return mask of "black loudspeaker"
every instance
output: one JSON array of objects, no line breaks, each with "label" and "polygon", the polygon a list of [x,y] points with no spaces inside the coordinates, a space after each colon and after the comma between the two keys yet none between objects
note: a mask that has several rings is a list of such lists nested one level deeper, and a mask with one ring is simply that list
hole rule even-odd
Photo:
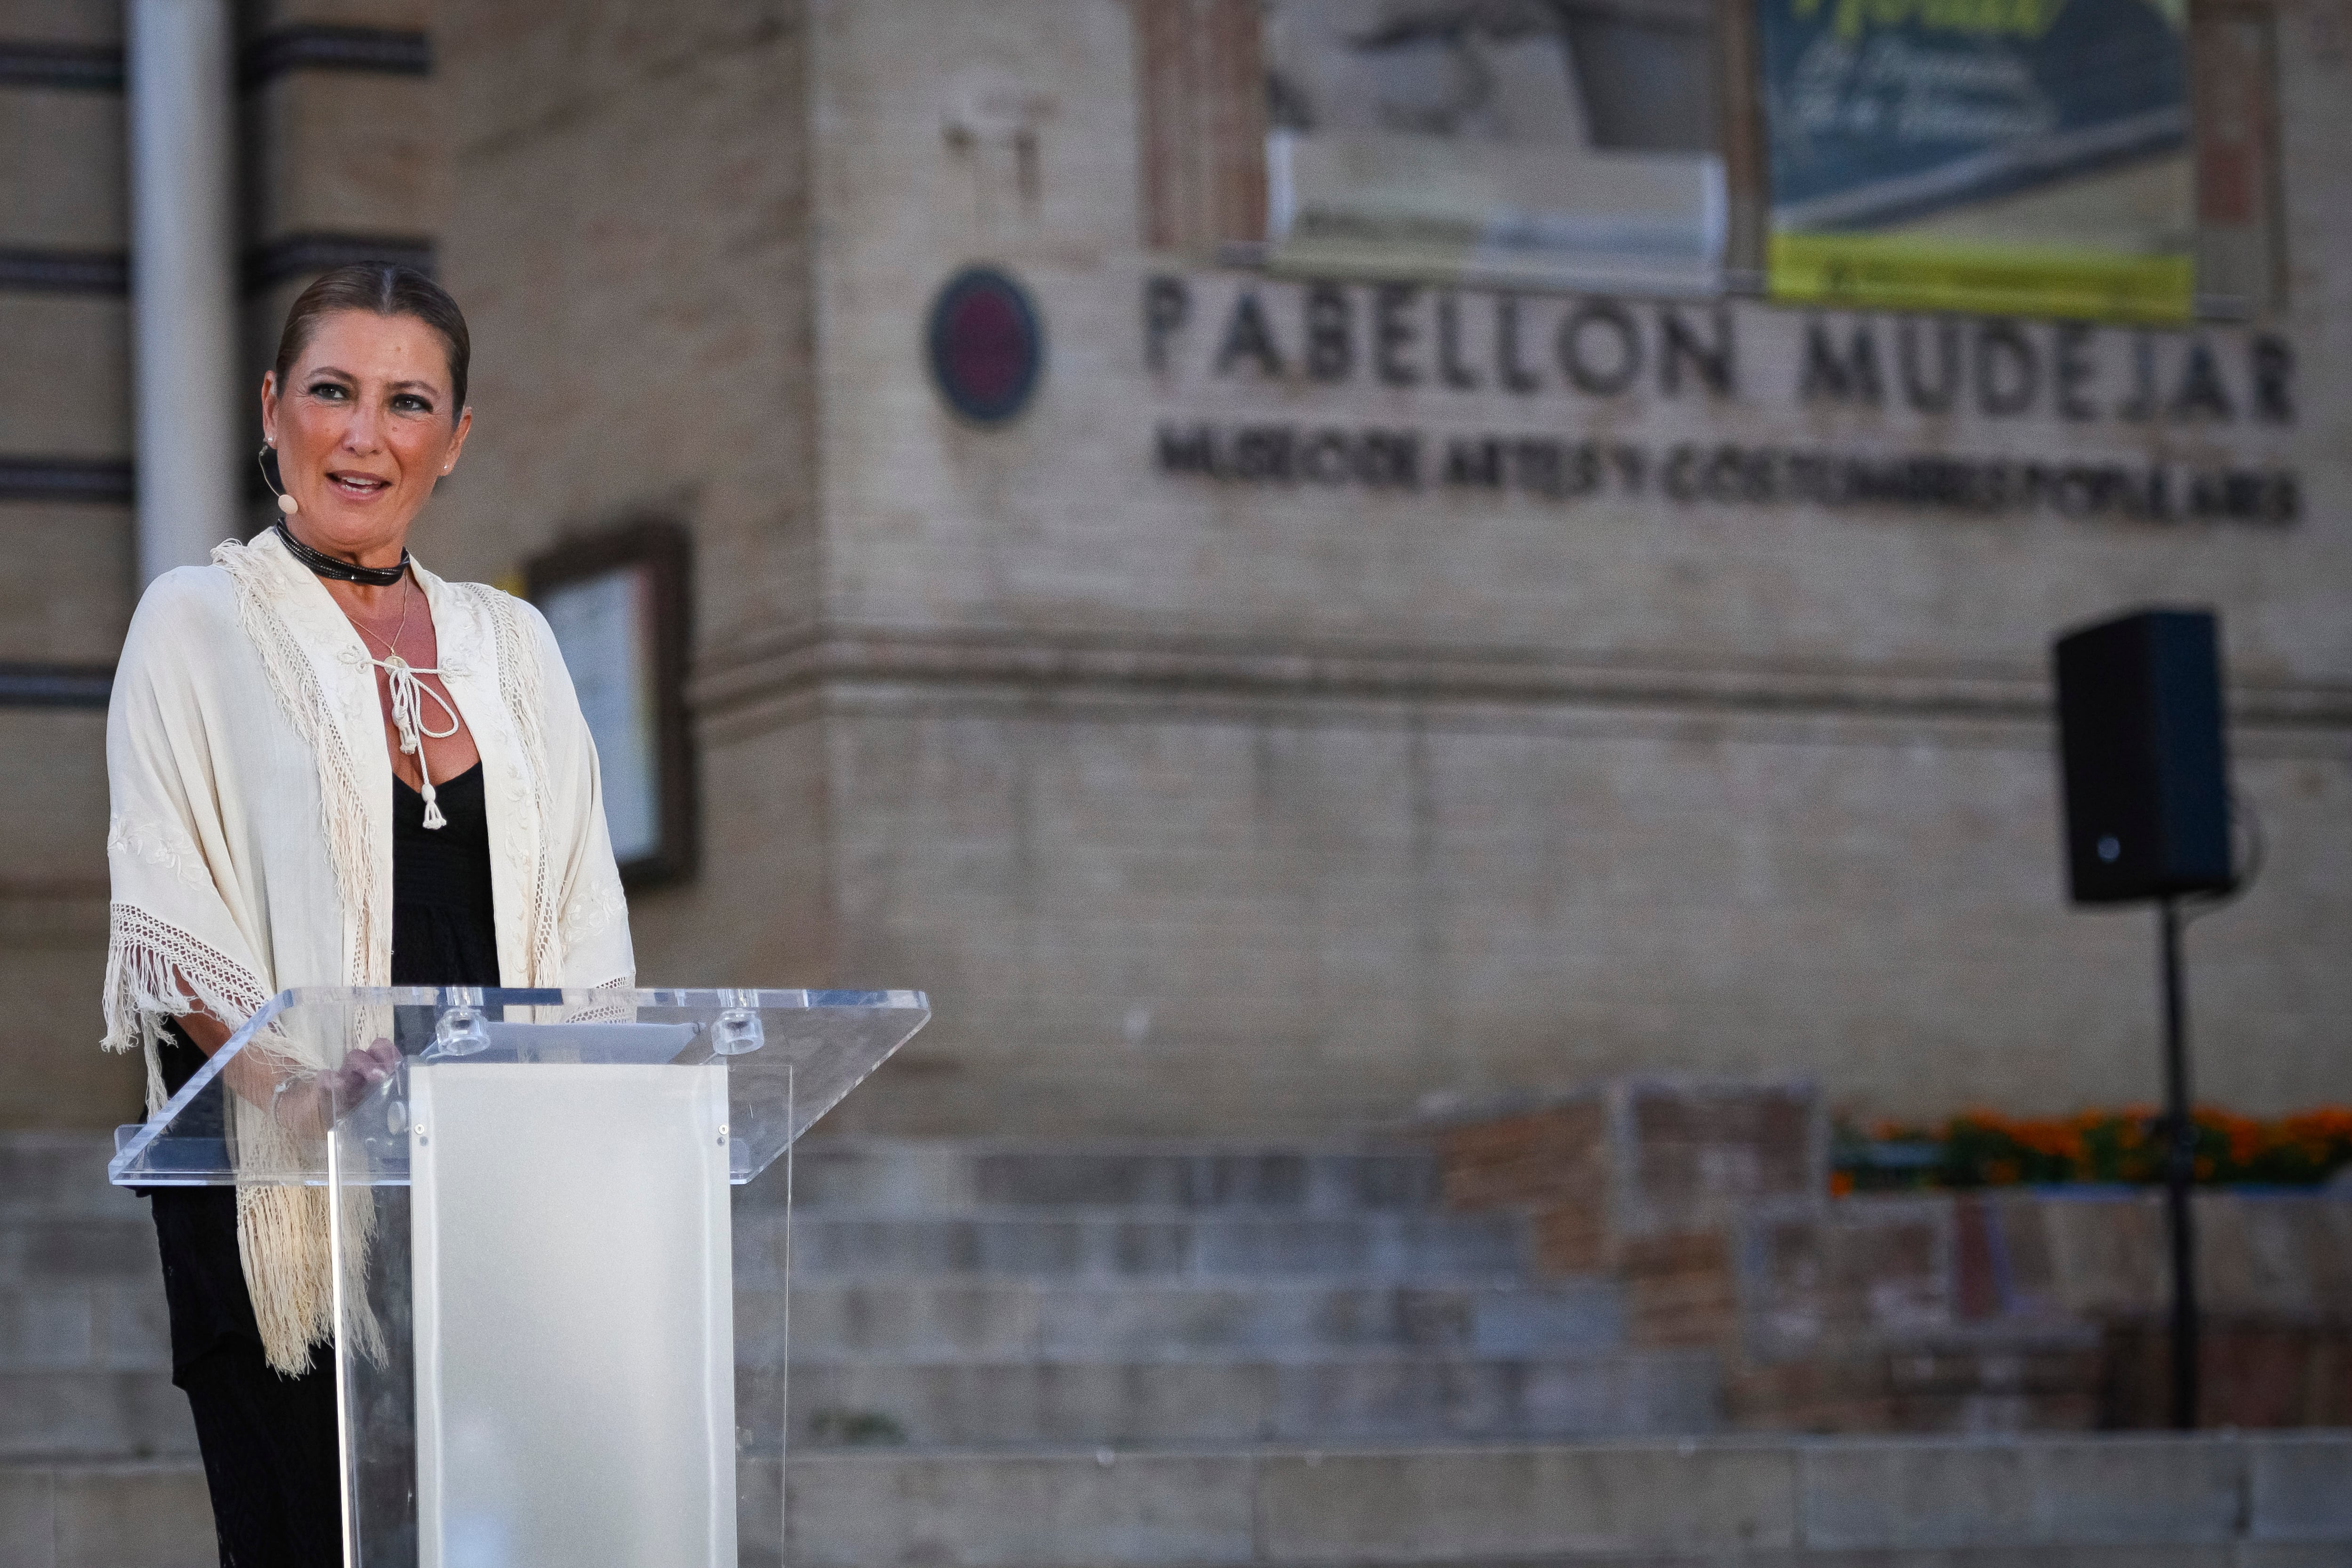
[{"label": "black loudspeaker", "polygon": [[2216,616],[2209,611],[2151,608],[2064,635],[2054,647],[2071,898],[2081,903],[2111,903],[2224,889],[2232,884],[2228,784]]}]

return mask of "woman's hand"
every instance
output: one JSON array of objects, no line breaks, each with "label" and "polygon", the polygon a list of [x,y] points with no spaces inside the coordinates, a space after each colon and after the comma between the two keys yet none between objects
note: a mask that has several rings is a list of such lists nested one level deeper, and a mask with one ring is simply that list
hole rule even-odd
[{"label": "woman's hand", "polygon": [[268,1100],[280,1125],[306,1138],[322,1138],[329,1133],[339,1117],[357,1105],[378,1084],[390,1076],[402,1058],[391,1041],[380,1038],[368,1047],[350,1051],[340,1067],[331,1070],[299,1072],[280,1079],[273,1087]]},{"label": "woman's hand", "polygon": [[350,1051],[340,1068],[322,1077],[321,1086],[326,1094],[328,1121],[356,1105],[377,1084],[384,1081],[400,1064],[401,1055],[390,1040],[380,1037],[369,1046]]}]

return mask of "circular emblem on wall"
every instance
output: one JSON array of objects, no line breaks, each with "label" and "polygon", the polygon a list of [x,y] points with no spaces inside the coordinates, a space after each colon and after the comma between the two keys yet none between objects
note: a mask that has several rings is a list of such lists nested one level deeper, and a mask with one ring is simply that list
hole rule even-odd
[{"label": "circular emblem on wall", "polygon": [[929,367],[935,383],[947,404],[964,419],[984,426],[1001,425],[1015,417],[1028,403],[1042,373],[1045,347],[1042,321],[1025,289],[1004,270],[976,265],[956,273],[940,290],[930,310],[927,335]]}]

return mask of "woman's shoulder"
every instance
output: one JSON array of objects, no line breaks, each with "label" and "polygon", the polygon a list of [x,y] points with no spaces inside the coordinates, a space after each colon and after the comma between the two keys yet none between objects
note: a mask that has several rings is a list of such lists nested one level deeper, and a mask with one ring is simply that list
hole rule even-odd
[{"label": "woman's shoulder", "polygon": [[143,590],[134,613],[134,623],[183,627],[194,624],[216,624],[236,619],[235,585],[228,573],[216,564],[178,566],[158,576]]},{"label": "woman's shoulder", "polygon": [[273,547],[272,532],[267,529],[251,540],[229,539],[213,548],[205,563],[184,565],[160,574],[143,591],[135,615],[137,618],[184,623],[193,618],[218,622],[237,620],[248,589],[276,600],[282,595],[290,561]]},{"label": "woman's shoulder", "polygon": [[206,683],[235,657],[244,641],[234,584],[218,566],[181,566],[160,575],[143,590],[129,626],[116,666],[114,686],[118,703],[132,693],[184,689]]}]

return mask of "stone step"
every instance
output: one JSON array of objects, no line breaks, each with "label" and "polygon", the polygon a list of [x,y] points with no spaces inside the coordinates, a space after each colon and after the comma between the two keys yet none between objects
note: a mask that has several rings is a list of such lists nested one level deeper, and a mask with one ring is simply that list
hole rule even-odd
[{"label": "stone step", "polygon": [[164,1372],[16,1372],[0,1373],[0,1457],[14,1458],[72,1457],[126,1458],[194,1454],[195,1436],[187,1400]]},{"label": "stone step", "polygon": [[[804,1213],[835,1208],[877,1214],[950,1214],[977,1209],[1127,1207],[1180,1211],[1265,1210],[1313,1214],[1412,1211],[1437,1206],[1439,1193],[1438,1163],[1427,1150],[1360,1145],[1276,1147],[1155,1142],[1050,1145],[857,1138],[812,1139],[795,1151],[792,1175],[793,1200]],[[782,1200],[782,1184],[773,1171],[738,1194],[740,1202],[772,1206]]]},{"label": "stone step", "polygon": [[782,1552],[774,1554],[777,1467],[746,1464],[738,1473],[750,1563],[808,1568],[1286,1568],[1289,1565],[1612,1563],[1680,1568],[1738,1563],[1848,1568],[2284,1568],[2352,1562],[2352,1433],[1815,1439],[1785,1436],[1390,1449],[1028,1454],[803,1453],[790,1464]]},{"label": "stone step", "polygon": [[14,1289],[0,1286],[0,1373],[90,1370],[139,1371],[170,1370],[169,1323],[159,1270],[151,1277],[133,1283],[91,1286],[35,1285]]},{"label": "stone step", "polygon": [[11,1568],[217,1568],[220,1557],[203,1469],[194,1459],[142,1462],[68,1463],[0,1461],[0,1562]]},{"label": "stone step", "polygon": [[[1712,1352],[1662,1352],[1580,1359],[1478,1359],[1382,1355],[1309,1362],[1139,1363],[1037,1362],[940,1364],[794,1363],[789,1383],[793,1441],[835,1447],[879,1444],[979,1448],[1082,1444],[1116,1447],[1285,1442],[1445,1442],[1709,1431],[1719,1425],[1717,1369]],[[759,1429],[773,1430],[773,1411],[743,1408],[738,1419]],[[746,1400],[765,1386],[745,1382]]]},{"label": "stone step", "polygon": [[[794,1152],[793,1196],[804,1212],[833,1208],[893,1215],[950,1214],[980,1209],[1133,1207],[1180,1211],[1263,1210],[1313,1214],[1410,1211],[1440,1207],[1438,1167],[1432,1153],[1415,1147],[1210,1145],[1150,1142],[1108,1144],[999,1144],[987,1142],[846,1138],[812,1138]],[[0,1215],[114,1214],[138,1199],[107,1184],[105,1167],[114,1150],[110,1135],[70,1132],[0,1133]],[[782,1202],[784,1188],[781,1168],[738,1193],[738,1205],[770,1208]]]},{"label": "stone step", "polygon": [[[792,1268],[799,1279],[878,1279],[952,1276],[1073,1279],[1144,1277],[1230,1281],[1311,1278],[1329,1280],[1492,1282],[1517,1279],[1525,1269],[1523,1226],[1511,1216],[1404,1215],[1267,1217],[1231,1214],[1181,1217],[983,1215],[959,1217],[844,1218],[820,1213],[799,1215],[791,1226]],[[781,1278],[786,1226],[782,1214],[736,1215],[736,1278],[746,1284],[770,1285]]]},{"label": "stone step", "polygon": [[[790,1380],[793,1440],[824,1445],[892,1444],[978,1447],[1033,1446],[1494,1439],[1712,1430],[1718,1423],[1716,1365],[1707,1352],[1661,1352],[1594,1357],[1494,1358],[1364,1355],[1305,1362],[1119,1362],[794,1363]],[[74,1372],[0,1373],[0,1458],[142,1458],[194,1452],[194,1436],[184,1398],[163,1372]],[[743,1424],[772,1430],[775,1411],[751,1405],[772,1385],[745,1378]]]},{"label": "stone step", "polygon": [[[1540,1285],[1335,1286],[1291,1281],[1227,1285],[980,1282],[802,1283],[791,1292],[791,1342],[796,1361],[1095,1359],[1176,1360],[1241,1356],[1300,1360],[1335,1352],[1403,1350],[1487,1356],[1599,1354],[1621,1346],[1623,1317],[1620,1289],[1601,1279],[1572,1279]],[[738,1291],[735,1309],[740,1342],[754,1344],[781,1327],[781,1292]]]},{"label": "stone step", "polygon": [[[1438,1166],[1432,1153],[1414,1148],[1203,1148],[1199,1145],[996,1145],[984,1141],[812,1139],[795,1152],[792,1192],[799,1209],[900,1216],[961,1215],[982,1211],[1136,1209],[1186,1214],[1211,1211],[1334,1215],[1441,1209]],[[0,1133],[0,1216],[126,1215],[139,1205],[137,1194],[109,1184],[105,1170],[114,1148],[110,1135],[60,1132]],[[735,1194],[739,1209],[769,1209],[781,1205],[786,1188],[781,1165]]]},{"label": "stone step", "polygon": [[[1263,1286],[964,1284],[803,1284],[792,1292],[790,1326],[795,1360],[1116,1359],[1182,1361],[1240,1355],[1307,1360],[1332,1352],[1401,1350],[1488,1356],[1602,1353],[1622,1342],[1622,1308],[1619,1289],[1606,1280],[1583,1279],[1544,1285],[1339,1287],[1276,1283]],[[159,1279],[121,1285],[0,1289],[0,1372],[170,1370],[169,1321]],[[735,1321],[747,1345],[783,1328],[780,1292],[738,1291]]]},{"label": "stone step", "polygon": [[113,1152],[112,1139],[105,1134],[21,1131],[0,1135],[0,1219],[15,1216],[114,1216],[144,1212],[144,1205],[134,1194],[109,1184],[105,1168]]},{"label": "stone step", "polygon": [[152,1282],[160,1289],[161,1268],[153,1224],[143,1201],[129,1200],[128,1206],[86,1215],[37,1214],[0,1215],[0,1287],[88,1287]]},{"label": "stone step", "polygon": [[[784,1476],[772,1458],[738,1465],[739,1524],[745,1568],[1327,1568],[1373,1563],[1453,1568],[1568,1563],[1679,1568],[1741,1563],[1883,1568],[2313,1568],[2352,1561],[2352,1432],[1997,1438],[1760,1437],[1441,1447],[935,1453],[873,1450],[800,1453]],[[202,1472],[194,1463],[0,1465],[0,1560],[13,1568],[210,1568],[217,1561]]]}]

